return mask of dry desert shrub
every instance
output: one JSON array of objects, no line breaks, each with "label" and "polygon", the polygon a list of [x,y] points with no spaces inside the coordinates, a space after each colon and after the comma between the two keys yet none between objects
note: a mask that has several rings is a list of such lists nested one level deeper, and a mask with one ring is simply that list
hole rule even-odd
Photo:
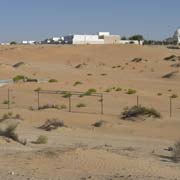
[{"label": "dry desert shrub", "polygon": [[136,90],[132,89],[127,89],[129,90],[125,93],[129,95],[136,94]]},{"label": "dry desert shrub", "polygon": [[86,104],[82,103],[80,103],[76,105],[77,108],[81,108],[86,107]]},{"label": "dry desert shrub", "polygon": [[17,128],[18,125],[16,124],[11,124],[7,126],[4,130],[2,129],[0,129],[0,136],[1,136],[11,139],[16,142],[21,143],[19,144],[26,145],[27,143],[27,141],[25,140],[20,140],[16,132],[15,132]]},{"label": "dry desert shrub", "polygon": [[175,161],[179,161],[180,159],[180,140],[178,141],[174,144],[173,151],[173,157]]},{"label": "dry desert shrub", "polygon": [[3,114],[2,119],[1,117],[0,122],[10,119],[14,119],[23,120],[23,119],[20,114],[13,115],[13,113],[12,112],[8,112],[8,113]]},{"label": "dry desert shrub", "polygon": [[63,121],[60,121],[56,119],[48,119],[43,125],[38,128],[48,131],[54,130],[60,127],[67,127],[64,123]]},{"label": "dry desert shrub", "polygon": [[130,108],[128,108],[128,107],[124,109],[124,112],[122,112],[121,117],[121,118],[125,120],[128,119],[136,117],[144,116],[156,118],[161,118],[161,114],[156,110],[153,108],[149,108],[141,106],[134,106]]},{"label": "dry desert shrub", "polygon": [[60,106],[55,104],[47,104],[42,106],[41,107],[40,105],[39,110],[50,109],[60,109]]},{"label": "dry desert shrub", "polygon": [[23,62],[19,62],[15,64],[12,66],[15,68],[17,68],[21,66],[26,64]]},{"label": "dry desert shrub", "polygon": [[92,126],[97,127],[102,127],[105,123],[105,121],[101,120],[99,121],[98,121],[93,124],[92,125]]},{"label": "dry desert shrub", "polygon": [[51,79],[47,82],[52,83],[57,83],[59,81],[55,79]]},{"label": "dry desert shrub", "polygon": [[83,83],[79,81],[76,81],[73,85],[73,86],[82,85]]},{"label": "dry desert shrub", "polygon": [[40,135],[35,142],[37,144],[47,144],[48,142],[48,140],[47,136],[41,135]]},{"label": "dry desert shrub", "polygon": [[174,71],[172,72],[171,72],[167,74],[166,73],[163,77],[162,75],[162,78],[172,78],[176,73],[177,75],[178,71]]}]

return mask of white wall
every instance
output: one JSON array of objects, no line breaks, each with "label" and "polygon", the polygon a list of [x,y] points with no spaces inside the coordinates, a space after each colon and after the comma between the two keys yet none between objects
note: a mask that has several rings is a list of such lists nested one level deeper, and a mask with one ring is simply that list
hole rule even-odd
[{"label": "white wall", "polygon": [[143,45],[143,41],[140,41],[140,42],[136,40],[120,40],[120,44],[132,44],[139,45]]},{"label": "white wall", "polygon": [[104,44],[104,40],[103,39],[99,39],[99,36],[97,35],[74,35],[73,38],[73,44]]},{"label": "white wall", "polygon": [[110,36],[110,32],[99,32],[98,35],[101,36]]}]

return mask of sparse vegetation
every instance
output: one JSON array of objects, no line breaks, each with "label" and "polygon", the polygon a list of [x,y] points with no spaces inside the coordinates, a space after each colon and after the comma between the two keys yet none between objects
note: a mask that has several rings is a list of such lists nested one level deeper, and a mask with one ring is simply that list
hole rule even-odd
[{"label": "sparse vegetation", "polygon": [[6,104],[5,105],[9,104],[9,101],[8,100],[4,100],[2,104]]},{"label": "sparse vegetation", "polygon": [[22,75],[18,75],[14,77],[13,80],[15,82],[19,82],[20,81],[25,82],[27,78],[28,77],[26,77]]},{"label": "sparse vegetation", "polygon": [[173,154],[173,158],[175,161],[179,161],[180,159],[180,140],[178,141],[174,144],[173,151],[172,150]]},{"label": "sparse vegetation", "polygon": [[101,76],[107,76],[107,74],[106,73],[102,73]]},{"label": "sparse vegetation", "polygon": [[122,88],[119,88],[119,87],[114,90],[118,91],[122,91]]},{"label": "sparse vegetation", "polygon": [[128,108],[128,107],[123,110],[125,111],[121,114],[121,118],[124,119],[128,119],[141,116],[144,116],[156,118],[161,118],[161,114],[156,110],[153,108],[149,108],[141,106],[134,106],[130,108]]},{"label": "sparse vegetation", "polygon": [[40,91],[43,89],[40,87],[37,88],[33,91],[37,91],[35,92]]},{"label": "sparse vegetation", "polygon": [[58,109],[59,111],[60,107],[61,106],[54,104],[47,104],[42,106],[41,107],[40,105],[39,110],[48,109]]},{"label": "sparse vegetation", "polygon": [[125,93],[131,95],[132,94],[136,94],[136,90],[132,89],[127,89],[129,90]]},{"label": "sparse vegetation", "polygon": [[67,109],[67,106],[65,104],[63,104],[61,105],[60,106],[61,111],[63,109]]},{"label": "sparse vegetation", "polygon": [[102,127],[104,125],[105,121],[101,120],[99,121],[98,121],[93,124],[92,125],[92,126],[97,127]]},{"label": "sparse vegetation", "polygon": [[158,96],[162,96],[162,93],[157,93]]},{"label": "sparse vegetation", "polygon": [[23,62],[19,62],[15,64],[12,66],[15,68],[17,68],[21,66],[26,64]]},{"label": "sparse vegetation", "polygon": [[107,88],[104,92],[108,93],[112,91],[111,90],[110,88]]},{"label": "sparse vegetation", "polygon": [[135,59],[131,60],[131,62],[135,62],[138,63],[142,61],[144,59],[140,58],[133,58]]},{"label": "sparse vegetation", "polygon": [[72,96],[72,94],[68,92],[65,92],[63,96],[63,98],[68,98]]},{"label": "sparse vegetation", "polygon": [[11,112],[7,112],[9,113],[5,113],[0,120],[0,122],[10,119],[14,119],[23,120],[21,116],[18,114],[17,114],[13,116],[13,113]]},{"label": "sparse vegetation", "polygon": [[87,76],[92,76],[92,74],[90,73],[88,73]]},{"label": "sparse vegetation", "polygon": [[38,144],[47,144],[48,143],[48,139],[47,136],[41,135],[37,138],[37,139],[35,143]]},{"label": "sparse vegetation", "polygon": [[15,131],[16,131],[18,125],[16,124],[11,124],[7,126],[4,130],[0,129],[0,136],[1,136],[11,139],[16,142],[21,143],[19,144],[26,145],[27,143],[27,141],[26,140],[20,141],[22,140],[19,140],[18,136]]},{"label": "sparse vegetation", "polygon": [[57,83],[59,81],[55,79],[51,79],[47,82],[52,83]]},{"label": "sparse vegetation", "polygon": [[178,71],[175,71],[171,72],[161,77],[164,78],[172,78],[176,73],[177,75]]},{"label": "sparse vegetation", "polygon": [[76,105],[76,107],[81,108],[86,107],[86,105],[84,103],[80,103]]},{"label": "sparse vegetation", "polygon": [[173,98],[178,98],[178,95],[177,94],[173,94],[172,93],[171,98],[175,99]]},{"label": "sparse vegetation", "polygon": [[165,57],[164,60],[169,61],[176,61],[176,56],[174,55],[170,55],[172,56]]},{"label": "sparse vegetation", "polygon": [[73,86],[82,85],[83,83],[79,81],[76,81]]},{"label": "sparse vegetation", "polygon": [[60,127],[68,127],[66,126],[65,125],[63,121],[60,121],[56,119],[48,119],[43,125],[38,128],[48,131],[54,130]]},{"label": "sparse vegetation", "polygon": [[80,97],[87,96],[91,95],[92,94],[97,92],[97,90],[93,88],[91,88],[87,90],[84,94],[80,95]]},{"label": "sparse vegetation", "polygon": [[17,142],[19,142],[18,136],[15,132],[16,128],[17,128],[17,124],[13,124],[9,125],[5,130],[0,129],[0,136],[3,136],[11,139]]}]

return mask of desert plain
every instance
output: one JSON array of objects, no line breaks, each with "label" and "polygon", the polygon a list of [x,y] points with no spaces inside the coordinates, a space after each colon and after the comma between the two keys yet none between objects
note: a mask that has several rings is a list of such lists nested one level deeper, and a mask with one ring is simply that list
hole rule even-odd
[{"label": "desert plain", "polygon": [[[95,45],[77,46],[49,45],[25,46],[18,45],[16,46],[0,46],[0,80],[12,79],[18,75],[22,75],[29,78],[42,80],[42,83],[32,82],[17,82],[0,87],[0,119],[3,119],[4,114],[18,115],[16,119],[11,117],[0,122],[0,129],[14,123],[18,124],[16,131],[20,139],[26,140],[26,146],[11,139],[0,136],[0,180],[171,180],[180,179],[180,163],[173,160],[171,148],[180,137],[180,49],[169,49],[164,46],[109,45]],[[69,99],[59,94],[40,94],[40,106],[47,105],[57,105],[62,108],[37,109],[38,99],[36,89],[59,91],[71,91],[86,92],[90,89],[94,89],[104,97],[103,114],[101,114],[101,99],[97,97],[86,96],[82,97],[76,96],[71,97],[72,105],[70,113],[68,107]],[[125,107],[131,107],[137,104],[137,96],[139,105],[154,108],[161,114],[161,118],[143,117],[136,117],[134,121],[121,119],[121,115]],[[48,120],[55,119],[63,122],[66,126],[50,131],[46,131],[39,128]],[[43,144],[34,143],[40,135],[47,137],[49,142]],[[10,109],[6,106],[8,88],[10,92]],[[99,128],[93,125],[99,121],[103,122]],[[20,66],[13,66],[21,61]],[[174,56],[167,61],[166,57]],[[170,96],[172,102],[170,111]],[[52,79],[57,81],[47,82]]]}]

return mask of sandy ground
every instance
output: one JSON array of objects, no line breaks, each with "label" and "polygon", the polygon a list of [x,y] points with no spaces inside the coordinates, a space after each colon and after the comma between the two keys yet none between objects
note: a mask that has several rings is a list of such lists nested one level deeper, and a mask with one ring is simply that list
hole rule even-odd
[{"label": "sandy ground", "polygon": [[[162,180],[160,179],[171,180],[180,179],[180,164],[172,160],[172,153],[165,149],[171,146],[180,138],[180,102],[178,97],[173,99],[172,116],[170,119],[169,97],[174,94],[180,97],[180,67],[176,66],[180,61],[165,61],[164,58],[173,55],[180,56],[180,51],[167,49],[166,47],[152,46],[136,46],[132,45],[116,46],[89,46],[16,46],[0,47],[0,80],[5,79],[10,79],[18,75],[24,75],[30,78],[47,79],[57,79],[58,83],[18,83],[0,87],[0,117],[7,112],[12,112],[14,115],[19,113],[23,120],[10,119],[0,123],[0,127],[4,127],[12,123],[18,123],[17,133],[20,139],[26,139],[28,145],[24,146],[11,140],[0,137],[0,179],[5,180],[85,180],[91,179],[96,180]],[[104,114],[101,116],[100,102],[98,97],[87,97],[81,98],[72,96],[72,113],[68,112],[68,108],[63,110],[47,109],[49,110],[31,111],[30,107],[37,109],[37,94],[33,91],[39,87],[45,90],[59,90],[80,91],[84,92],[91,88],[95,88],[99,92],[104,94]],[[162,115],[162,119],[156,119],[148,118],[143,121],[140,119],[135,122],[125,121],[120,118],[120,114],[126,106],[131,106],[136,105],[137,96],[139,96],[139,103],[145,106],[156,108]],[[48,132],[38,129],[47,119],[56,118],[63,121],[67,127]],[[40,105],[49,104],[68,105],[68,99],[64,98],[60,95],[40,95]],[[33,144],[40,134],[48,137],[48,143],[44,145]],[[7,104],[2,102],[7,101],[7,89],[10,88],[11,110],[7,110]],[[93,127],[92,124],[100,120],[106,121],[104,125],[98,128]],[[135,95],[126,95],[127,89],[133,89],[137,91]],[[13,65],[19,62],[24,62],[24,65],[15,68]],[[161,78],[165,75],[172,72],[176,72],[169,78]],[[77,108],[77,103],[83,103],[87,106],[83,108]],[[135,58],[143,58],[140,62],[131,62]],[[73,86],[78,80],[81,84]],[[116,91],[117,88],[121,88],[121,91]]]}]

